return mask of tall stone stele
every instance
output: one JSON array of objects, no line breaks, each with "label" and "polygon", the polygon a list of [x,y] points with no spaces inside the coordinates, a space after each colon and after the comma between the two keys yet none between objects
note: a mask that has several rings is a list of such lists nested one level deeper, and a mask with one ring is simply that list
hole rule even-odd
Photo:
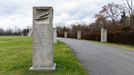
[{"label": "tall stone stele", "polygon": [[53,43],[57,43],[57,28],[53,28]]},{"label": "tall stone stele", "polygon": [[29,29],[29,31],[27,35],[27,36],[31,37],[32,35],[32,29]]},{"label": "tall stone stele", "polygon": [[107,29],[103,27],[101,27],[101,42],[107,42]]},{"label": "tall stone stele", "polygon": [[81,31],[77,31],[77,39],[81,39]]},{"label": "tall stone stele", "polygon": [[67,32],[64,32],[64,38],[67,38]]},{"label": "tall stone stele", "polygon": [[33,52],[32,67],[29,69],[32,71],[52,71],[56,69],[56,64],[53,63],[53,30],[52,26],[53,18],[53,8],[51,7],[33,7],[33,32],[32,36],[33,44]]}]

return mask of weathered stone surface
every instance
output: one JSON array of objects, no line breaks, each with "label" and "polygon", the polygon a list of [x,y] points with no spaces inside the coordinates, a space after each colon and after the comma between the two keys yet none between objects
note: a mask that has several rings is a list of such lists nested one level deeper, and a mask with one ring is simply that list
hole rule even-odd
[{"label": "weathered stone surface", "polygon": [[81,39],[81,31],[77,31],[77,39]]},{"label": "weathered stone surface", "polygon": [[53,8],[51,7],[33,7],[33,33],[32,37],[33,41],[33,51],[32,68],[31,66],[30,70],[35,71],[50,71],[55,70],[56,65],[53,62],[53,30],[52,26],[53,18]]},{"label": "weathered stone surface", "polygon": [[53,43],[57,43],[57,28],[53,28]]},{"label": "weathered stone surface", "polygon": [[64,32],[64,38],[67,38],[67,32]]},{"label": "weathered stone surface", "polygon": [[101,28],[101,42],[107,42],[107,29],[106,29],[102,27]]}]

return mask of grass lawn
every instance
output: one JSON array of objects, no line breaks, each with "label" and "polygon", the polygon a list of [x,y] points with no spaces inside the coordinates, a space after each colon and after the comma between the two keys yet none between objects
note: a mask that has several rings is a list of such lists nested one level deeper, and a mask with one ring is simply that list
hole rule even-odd
[{"label": "grass lawn", "polygon": [[7,36],[1,36],[0,39],[0,75],[88,75],[86,71],[84,70],[82,65],[81,65],[77,59],[72,53],[69,47],[63,43],[59,41],[58,42],[54,47],[54,55],[55,63],[57,64],[57,68],[56,71],[52,72],[30,72],[29,69],[31,67],[32,59],[32,45],[31,38],[29,37],[19,37],[13,36],[15,37]]},{"label": "grass lawn", "polygon": [[119,48],[123,48],[129,50],[133,50],[134,52],[134,45],[122,44],[115,43],[111,43],[107,42],[108,43],[104,43],[102,44],[108,45]]},{"label": "grass lawn", "polygon": [[[102,45],[102,44],[105,45],[106,45],[118,48],[124,48],[125,49],[134,51],[134,45],[124,44],[117,43],[107,42],[102,43],[99,41],[88,40],[88,41]],[[87,41],[86,39],[85,41]]]}]

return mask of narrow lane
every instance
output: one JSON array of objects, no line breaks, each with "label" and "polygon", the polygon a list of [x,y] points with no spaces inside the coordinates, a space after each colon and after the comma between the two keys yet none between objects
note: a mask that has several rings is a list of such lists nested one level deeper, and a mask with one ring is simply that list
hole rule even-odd
[{"label": "narrow lane", "polygon": [[100,44],[97,44],[89,41],[81,40],[69,39],[59,38],[57,39],[67,44],[73,51],[77,57],[80,61],[88,72],[91,72],[91,75],[134,75],[134,51],[131,51],[119,48],[115,48],[113,47]]}]

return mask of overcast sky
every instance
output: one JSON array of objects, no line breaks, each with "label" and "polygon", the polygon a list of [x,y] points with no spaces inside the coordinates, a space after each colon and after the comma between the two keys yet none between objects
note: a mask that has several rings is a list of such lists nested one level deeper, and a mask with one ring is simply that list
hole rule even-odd
[{"label": "overcast sky", "polygon": [[[32,7],[35,6],[53,6],[54,10],[54,24],[58,23],[67,24],[65,25],[77,22],[80,23],[90,23],[94,21],[94,16],[101,8],[101,7],[111,1],[107,0],[0,0],[0,29],[1,27],[5,29],[10,28],[21,28],[21,29],[26,27],[27,26],[32,26]],[[112,1],[114,0],[110,0]]]}]

